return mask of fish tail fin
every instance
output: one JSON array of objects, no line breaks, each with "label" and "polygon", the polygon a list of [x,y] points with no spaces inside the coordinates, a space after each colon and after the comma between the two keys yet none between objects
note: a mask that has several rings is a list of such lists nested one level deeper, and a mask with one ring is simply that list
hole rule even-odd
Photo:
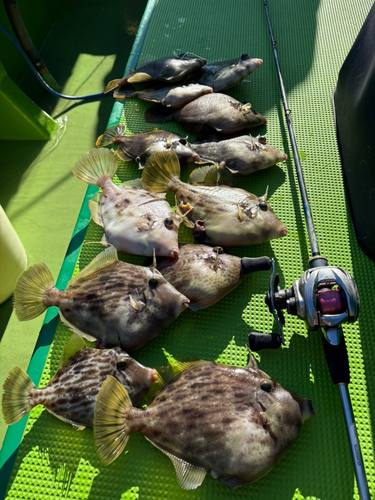
[{"label": "fish tail fin", "polygon": [[142,177],[142,187],[146,190],[159,193],[166,193],[170,188],[173,178],[180,178],[180,166],[178,158],[175,152],[169,151],[165,151],[163,152],[158,152],[151,155],[148,159],[143,170]]},{"label": "fish tail fin", "polygon": [[17,422],[27,414],[33,407],[29,400],[29,393],[32,388],[35,388],[35,386],[27,373],[18,366],[14,366],[8,374],[3,385],[2,408],[4,419],[7,425],[11,425]]},{"label": "fish tail fin", "polygon": [[114,125],[106,129],[106,130],[103,135],[99,136],[95,144],[96,147],[98,148],[102,146],[107,146],[113,144],[117,142],[118,137],[123,136],[125,133],[126,128],[124,124],[117,124],[119,125]]},{"label": "fish tail fin", "polygon": [[137,97],[138,91],[133,89],[134,88],[123,88],[119,90],[114,92],[113,97],[116,99],[126,99],[130,98]]},{"label": "fish tail fin", "polygon": [[148,123],[165,123],[173,119],[172,115],[176,112],[176,109],[166,107],[160,104],[158,104],[150,107],[146,110],[145,115],[145,121]]},{"label": "fish tail fin", "polygon": [[107,93],[117,88],[122,84],[123,80],[124,79],[116,79],[112,80],[107,84],[105,88],[104,93]]},{"label": "fish tail fin", "polygon": [[112,376],[108,376],[102,385],[98,394],[94,411],[94,421],[93,428],[95,443],[97,447],[97,451],[103,463],[107,465],[114,461],[121,453],[127,444],[131,430],[130,425],[127,421],[127,417],[133,409],[131,401],[125,388]]},{"label": "fish tail fin", "polygon": [[112,178],[115,174],[117,169],[117,158],[113,152],[108,149],[98,149],[94,148],[87,152],[79,158],[72,171],[75,176],[80,180],[91,185],[99,185],[98,181],[107,175]]},{"label": "fish tail fin", "polygon": [[44,263],[38,263],[33,265],[23,272],[19,277],[16,284],[13,301],[16,314],[20,321],[25,321],[33,319],[42,314],[47,308],[43,301],[47,289],[54,286],[54,280],[50,271]]}]

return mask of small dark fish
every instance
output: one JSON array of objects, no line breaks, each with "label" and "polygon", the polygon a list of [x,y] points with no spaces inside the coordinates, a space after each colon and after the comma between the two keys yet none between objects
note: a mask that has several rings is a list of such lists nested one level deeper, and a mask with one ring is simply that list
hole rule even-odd
[{"label": "small dark fish", "polygon": [[119,186],[115,185],[112,179],[115,174],[118,162],[116,157],[109,149],[93,149],[80,158],[73,169],[73,174],[80,180],[89,184],[99,186],[102,190],[89,201],[89,206],[93,221],[105,229],[102,241],[110,243],[120,251],[147,256],[157,255],[172,256],[178,255],[178,230],[181,219],[172,209],[164,195],[156,195],[143,189],[139,179],[130,181]]},{"label": "small dark fish", "polygon": [[135,69],[131,70],[127,75],[120,79],[113,80],[108,83],[104,91],[106,93],[120,86],[132,83],[137,83],[148,82],[153,80],[169,82],[169,83],[181,81],[188,74],[201,68],[208,61],[198,56],[189,56],[185,53],[180,55],[174,54],[174,57],[169,57],[163,58],[153,61],[144,62]]},{"label": "small dark fish", "polygon": [[167,107],[179,108],[204,94],[212,93],[213,89],[208,86],[195,83],[183,85],[164,86],[156,85],[152,87],[148,87],[141,90],[137,90],[126,88],[120,88],[119,90],[115,90],[113,96],[117,99],[138,98],[143,100],[162,104]]},{"label": "small dark fish", "polygon": [[176,197],[176,210],[188,227],[194,228],[193,236],[201,243],[224,246],[245,245],[259,244],[272,239],[285,236],[289,231],[277,217],[267,201],[267,191],[261,198],[242,189],[228,184],[226,180],[221,181],[218,175],[232,175],[227,169],[213,165],[194,170],[189,177],[189,184],[180,181],[180,168],[177,156],[172,152],[165,152],[152,155],[146,163],[142,176],[142,185],[145,189],[155,192],[173,191]]},{"label": "small dark fish", "polygon": [[179,484],[186,489],[194,489],[202,484],[207,470],[211,470],[211,476],[233,489],[259,479],[268,473],[293,444],[304,421],[315,414],[311,400],[302,398],[288,391],[258,368],[252,356],[246,368],[205,361],[181,364],[185,370],[162,389],[146,409],[140,410],[133,408],[125,389],[113,377],[108,377],[100,389],[94,413],[94,436],[99,455],[105,465],[115,460],[125,447],[130,434],[136,431],[142,432],[148,441],[170,458],[174,466]]},{"label": "small dark fish", "polygon": [[87,426],[92,427],[93,423],[95,402],[101,385],[109,375],[115,378],[127,391],[134,406],[138,406],[154,381],[158,380],[155,370],[143,366],[118,347],[107,350],[88,348],[78,335],[74,334],[69,340],[65,347],[63,359],[55,375],[43,389],[36,388],[29,376],[18,366],[13,367],[7,376],[3,386],[2,407],[4,418],[8,425],[14,424],[27,414],[34,407],[41,404],[53,415],[81,430]]},{"label": "small dark fish", "polygon": [[189,308],[195,311],[208,307],[216,303],[233,290],[240,284],[247,274],[257,271],[270,269],[272,263],[268,257],[264,257],[253,259],[246,257],[241,258],[224,252],[222,247],[212,247],[200,244],[186,244],[180,246],[180,252],[178,258],[165,258],[159,259],[157,268],[170,283],[190,300]]},{"label": "small dark fish", "polygon": [[58,307],[61,321],[72,331],[90,341],[100,340],[107,346],[120,346],[127,352],[133,351],[141,347],[160,333],[180,314],[188,307],[189,300],[168,283],[155,267],[143,267],[119,261],[115,248],[111,246],[98,256],[76,276],[69,281],[66,290],[60,290],[54,287],[54,280],[47,266],[43,263],[35,264],[21,274],[17,282],[14,294],[14,307],[19,320],[24,321],[32,319],[40,315],[49,307],[54,306]]},{"label": "small dark fish", "polygon": [[129,161],[134,160],[138,163],[139,168],[143,168],[145,163],[151,154],[161,151],[167,150],[174,151],[177,155],[181,163],[190,163],[199,161],[199,156],[193,149],[187,140],[176,134],[162,130],[156,130],[133,135],[125,136],[125,126],[121,124],[109,127],[104,134],[97,139],[96,143],[96,147],[107,146],[113,144],[118,144],[116,152],[117,156],[123,161]]},{"label": "small dark fish", "polygon": [[221,92],[230,88],[245,78],[263,63],[263,59],[253,58],[244,53],[241,57],[236,59],[216,62],[207,64],[200,69],[198,72],[188,76],[198,83],[211,86],[214,92]]},{"label": "small dark fish", "polygon": [[252,110],[250,103],[241,103],[234,98],[225,94],[217,93],[203,95],[175,111],[169,110],[162,107],[158,108],[157,105],[150,107],[145,114],[145,121],[151,123],[165,123],[173,120],[189,126],[194,126],[194,130],[197,134],[205,124],[222,133],[232,133],[237,132],[246,128],[256,127],[267,123],[267,119],[260,114]]},{"label": "small dark fish", "polygon": [[269,145],[264,136],[252,137],[250,134],[226,140],[209,140],[192,143],[192,146],[199,155],[202,161],[209,160],[218,163],[223,163],[233,173],[238,173],[244,175],[268,168],[287,159],[287,155],[276,148]]}]

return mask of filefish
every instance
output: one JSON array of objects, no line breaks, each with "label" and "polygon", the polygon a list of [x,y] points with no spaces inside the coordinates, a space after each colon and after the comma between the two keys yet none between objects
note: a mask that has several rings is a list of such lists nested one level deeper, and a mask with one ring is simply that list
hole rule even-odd
[{"label": "filefish", "polygon": [[235,174],[237,173],[244,175],[268,168],[287,159],[287,155],[276,148],[269,145],[265,137],[260,135],[253,137],[250,134],[225,140],[217,140],[219,139],[201,141],[192,143],[192,146],[201,158],[201,161],[208,160],[218,163],[224,162],[225,167]]},{"label": "filefish", "polygon": [[192,83],[184,85],[163,86],[157,85],[139,90],[130,89],[126,87],[115,90],[113,96],[118,99],[138,98],[142,100],[158,103],[168,107],[178,108],[181,107],[204,94],[212,93],[213,89],[209,86],[196,83]]},{"label": "filefish", "polygon": [[133,408],[126,391],[113,377],[108,377],[101,387],[94,412],[94,435],[98,453],[104,464],[108,464],[115,460],[125,447],[130,433],[141,431],[149,442],[170,458],[175,468],[178,482],[183,489],[194,489],[202,484],[207,470],[211,470],[211,476],[233,489],[259,479],[268,473],[293,444],[304,421],[314,414],[311,400],[297,396],[284,388],[259,369],[252,356],[249,363],[245,368],[204,361],[182,363],[182,372],[162,389],[146,409],[141,410]]},{"label": "filefish", "polygon": [[161,151],[170,150],[176,153],[181,163],[191,163],[199,161],[199,156],[192,148],[187,139],[173,133],[162,130],[156,130],[128,136],[125,136],[125,125],[120,124],[109,127],[96,141],[96,147],[106,146],[114,144],[118,145],[116,152],[117,156],[123,161],[127,162],[133,160],[137,162],[140,169],[143,168],[145,163],[151,154]]},{"label": "filefish", "polygon": [[232,176],[227,169],[213,165],[194,170],[189,177],[189,184],[180,181],[180,167],[177,156],[172,152],[165,152],[152,155],[146,163],[142,176],[142,187],[154,192],[160,192],[173,191],[176,197],[176,210],[181,216],[186,225],[194,229],[193,236],[201,243],[223,246],[259,244],[286,235],[288,230],[277,217],[267,201],[267,191],[261,198],[240,188],[227,185],[228,179],[221,180],[220,175]]},{"label": "filefish", "polygon": [[180,81],[188,74],[201,68],[208,61],[198,56],[190,56],[185,53],[178,55],[174,53],[174,57],[167,57],[151,61],[147,61],[140,64],[137,68],[132,70],[122,78],[113,80],[108,83],[104,91],[106,93],[120,86],[128,84],[147,82],[157,80],[171,83]]},{"label": "filefish", "polygon": [[136,350],[158,335],[180,314],[188,307],[189,300],[168,283],[155,266],[145,267],[119,261],[114,247],[111,246],[101,253],[76,276],[69,281],[66,290],[55,289],[53,278],[47,266],[43,263],[35,264],[21,274],[17,282],[14,294],[14,306],[17,317],[22,321],[30,320],[40,315],[49,307],[54,306],[58,307],[61,321],[72,331],[92,342],[98,340],[107,347],[119,346],[127,352]]},{"label": "filefish", "polygon": [[211,86],[214,92],[221,92],[230,88],[245,78],[263,63],[263,59],[253,58],[244,53],[240,58],[223,61],[218,61],[213,63],[209,63],[203,66],[200,71],[188,76],[192,78],[198,83]]},{"label": "filefish", "polygon": [[178,255],[178,229],[181,221],[180,216],[176,215],[163,195],[154,194],[144,190],[138,180],[116,186],[112,180],[117,168],[117,158],[109,149],[93,149],[81,157],[77,162],[72,173],[80,180],[88,184],[100,186],[102,191],[89,201],[89,206],[93,221],[104,229],[104,235],[102,241],[112,244],[120,251],[141,255],[152,256],[155,250],[156,255],[173,256]]},{"label": "filefish", "polygon": [[146,122],[153,123],[165,123],[171,121],[176,121],[188,126],[193,131],[197,133],[201,131],[204,125],[208,125],[217,131],[223,133],[232,133],[237,132],[246,128],[256,127],[267,123],[267,119],[260,114],[252,110],[250,103],[243,103],[228,95],[220,93],[214,93],[201,96],[175,111],[166,109],[162,106],[155,105],[146,110],[145,117]]},{"label": "filefish", "polygon": [[271,269],[271,260],[266,256],[257,258],[239,257],[225,253],[222,247],[212,247],[200,244],[185,244],[180,246],[180,253],[178,258],[165,258],[159,259],[157,268],[170,283],[190,300],[189,308],[195,311],[211,306],[219,301],[238,286],[248,274],[258,271]]},{"label": "filefish", "polygon": [[118,347],[104,350],[87,347],[81,337],[75,334],[68,340],[65,348],[63,358],[57,372],[44,388],[36,388],[28,374],[18,366],[13,367],[8,374],[3,386],[2,407],[4,418],[8,425],[16,423],[34,407],[41,404],[53,415],[62,420],[69,423],[79,430],[93,426],[95,402],[101,385],[109,375],[115,378],[126,390],[134,406],[138,406],[151,386],[157,379],[157,374],[156,370],[143,366]]}]

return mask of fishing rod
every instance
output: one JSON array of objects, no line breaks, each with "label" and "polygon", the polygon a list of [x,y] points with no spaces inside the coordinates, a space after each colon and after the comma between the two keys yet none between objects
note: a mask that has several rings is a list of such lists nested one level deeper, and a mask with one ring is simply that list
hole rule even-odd
[{"label": "fishing rod", "polygon": [[275,268],[273,258],[270,285],[265,301],[280,330],[280,334],[274,333],[267,334],[255,332],[249,333],[249,342],[251,350],[260,350],[266,348],[278,348],[284,341],[282,325],[286,324],[282,310],[286,309],[289,314],[297,316],[304,321],[309,329],[320,330],[324,352],[333,383],[338,387],[347,431],[359,495],[362,500],[370,500],[370,495],[348,388],[350,381],[349,361],[343,332],[342,323],[347,322],[351,323],[357,320],[359,309],[359,298],[356,283],[347,271],[338,267],[328,265],[328,259],[320,255],[319,248],[303,175],[295,136],[291,119],[274,37],[267,5],[267,0],[263,0],[276,66],[284,109],[303,206],[304,213],[313,257],[309,258],[309,268],[299,279],[295,281],[290,289],[280,290],[278,274],[274,280]]}]

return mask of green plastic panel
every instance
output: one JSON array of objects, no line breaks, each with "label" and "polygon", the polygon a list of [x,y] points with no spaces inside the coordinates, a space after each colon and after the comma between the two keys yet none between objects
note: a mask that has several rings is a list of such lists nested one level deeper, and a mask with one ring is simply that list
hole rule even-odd
[{"label": "green plastic panel", "polygon": [[[255,483],[233,491],[207,475],[201,487],[191,492],[179,488],[171,461],[138,434],[132,435],[124,453],[110,466],[102,465],[96,453],[91,429],[77,432],[38,406],[30,413],[8,485],[7,499],[41,499],[137,500],[191,499],[346,500],[358,498],[350,452],[337,388],[332,384],[326,364],[319,334],[307,331],[303,322],[289,315],[286,319],[286,346],[279,351],[266,351],[256,355],[260,368],[291,391],[313,400],[316,415],[305,423],[296,443],[267,476]],[[329,263],[346,269],[356,280],[361,301],[359,320],[354,324],[344,326],[351,371],[350,393],[372,498],[375,498],[375,481],[373,424],[375,409],[375,342],[373,336],[373,289],[375,266],[361,251],[356,240],[345,195],[335,135],[331,98],[339,70],[372,5],[372,0],[335,2],[331,0],[283,1],[270,0],[268,4],[284,80],[321,253],[329,258]],[[246,79],[228,92],[239,100],[249,101],[254,109],[268,118],[268,126],[256,132],[267,133],[268,142],[286,152],[288,161],[248,177],[235,177],[237,185],[261,196],[269,185],[269,200],[275,212],[290,230],[285,238],[254,247],[230,248],[230,252],[251,257],[265,255],[275,258],[281,288],[290,287],[307,267],[310,249],[282,106],[272,50],[262,1],[159,0],[155,4],[139,56],[142,61],[188,51],[207,58],[210,62],[238,57],[246,52],[264,60],[264,64]],[[270,275],[264,272],[251,275],[233,292],[216,305],[196,313],[187,310],[162,334],[133,355],[148,367],[166,363],[163,349],[175,356],[189,355],[244,366],[247,358],[246,342],[249,331],[278,331],[264,301]],[[57,369],[69,331],[58,322],[40,384],[45,385]],[[149,104],[130,99],[120,119],[127,125],[128,134],[153,128],[144,122],[143,115]],[[100,250],[99,245],[83,244],[73,273],[83,268]],[[120,165],[116,183],[141,175],[134,162]],[[90,220],[84,242],[98,242],[103,231]],[[189,229],[181,228],[180,242],[192,241]],[[143,258],[122,254],[121,259],[142,264]],[[164,128],[186,135],[176,123]],[[182,174],[185,180],[189,171],[187,167]]]}]

